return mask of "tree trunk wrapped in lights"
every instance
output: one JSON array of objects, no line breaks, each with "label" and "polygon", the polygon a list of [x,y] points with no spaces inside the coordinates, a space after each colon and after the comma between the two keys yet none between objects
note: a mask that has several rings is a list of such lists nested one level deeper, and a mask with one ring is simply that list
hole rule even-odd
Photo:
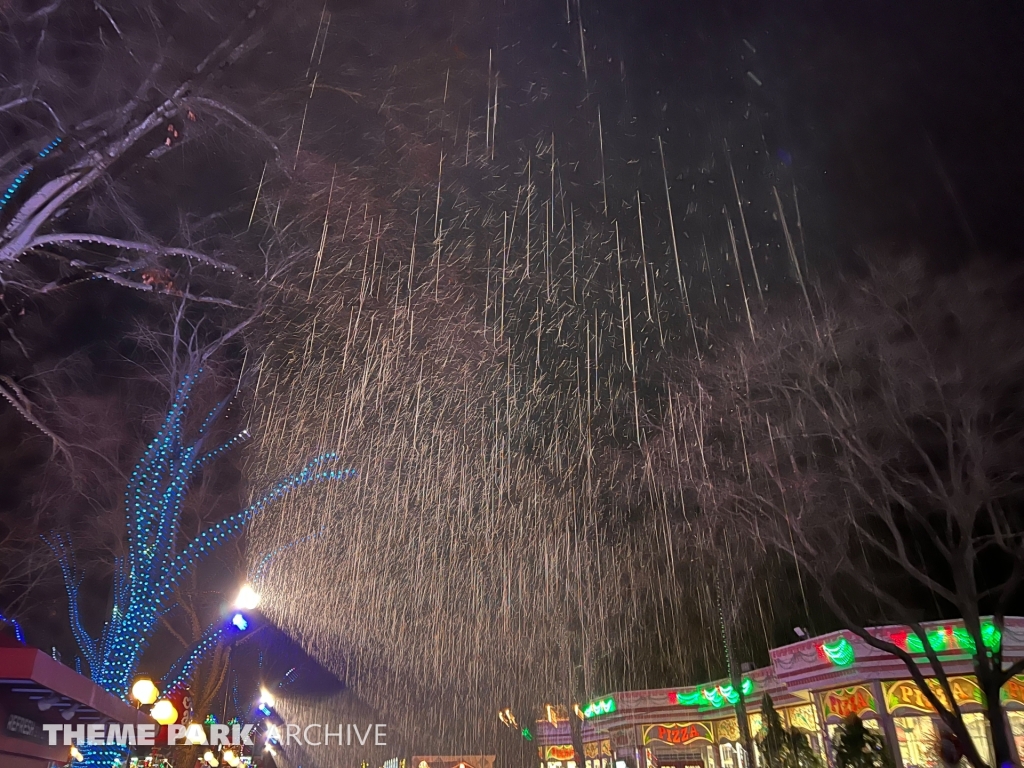
[{"label": "tree trunk wrapped in lights", "polygon": [[[83,625],[79,612],[79,589],[82,577],[77,567],[71,538],[55,532],[48,541],[59,561],[68,597],[71,627],[91,678],[106,690],[125,700],[141,659],[158,622],[182,578],[219,547],[241,533],[246,524],[266,508],[300,488],[314,484],[343,482],[356,476],[355,470],[343,467],[339,455],[329,450],[314,457],[298,470],[279,479],[244,509],[210,526],[188,544],[179,543],[179,523],[190,486],[197,473],[216,458],[248,438],[246,430],[211,449],[205,445],[216,422],[223,414],[231,398],[220,401],[207,415],[194,436],[187,435],[186,420],[190,398],[202,371],[185,376],[171,403],[164,422],[133,471],[124,496],[127,515],[127,554],[115,562],[112,609],[99,637],[92,637]],[[241,612],[208,627],[194,646],[171,667],[160,686],[165,694],[186,682],[199,662],[216,646],[246,632],[250,621]],[[83,746],[84,766],[105,767],[123,753],[116,748]]]}]

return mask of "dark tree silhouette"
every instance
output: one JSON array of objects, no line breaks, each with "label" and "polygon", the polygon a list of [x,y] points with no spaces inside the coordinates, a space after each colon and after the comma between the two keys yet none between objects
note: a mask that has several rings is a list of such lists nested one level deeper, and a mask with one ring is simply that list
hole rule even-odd
[{"label": "dark tree silhouette", "polygon": [[[1008,278],[981,264],[951,275],[928,275],[917,261],[905,261],[852,282],[825,302],[798,302],[804,309],[764,316],[747,328],[715,345],[719,351],[673,377],[671,421],[653,455],[655,474],[675,491],[698,498],[707,524],[749,531],[753,543],[796,560],[799,575],[812,577],[832,612],[868,645],[899,657],[939,715],[964,746],[966,758],[980,768],[986,762],[968,732],[943,668],[943,648],[932,643],[918,620],[927,612],[963,618],[967,635],[956,651],[969,654],[986,701],[997,765],[1019,762],[1000,701],[1001,685],[1024,669],[1024,661],[1004,664],[999,638],[1024,578],[1024,529],[1020,506],[1024,441],[1024,358],[1018,340],[1020,274]],[[869,632],[865,627],[883,622],[905,626],[920,652],[890,634]],[[925,683],[927,677],[938,678],[945,700]]]}]

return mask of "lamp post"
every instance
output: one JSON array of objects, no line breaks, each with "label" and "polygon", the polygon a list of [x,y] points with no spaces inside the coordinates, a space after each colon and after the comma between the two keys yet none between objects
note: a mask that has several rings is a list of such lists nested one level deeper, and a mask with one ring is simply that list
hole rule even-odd
[{"label": "lamp post", "polygon": [[137,709],[144,705],[149,705],[154,703],[159,696],[159,691],[154,683],[148,677],[141,677],[136,680],[133,685],[131,691],[131,697],[136,703]]}]

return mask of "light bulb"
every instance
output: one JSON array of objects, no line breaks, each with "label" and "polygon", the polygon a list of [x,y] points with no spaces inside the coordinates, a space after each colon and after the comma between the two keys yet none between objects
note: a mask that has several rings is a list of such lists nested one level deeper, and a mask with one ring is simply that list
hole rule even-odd
[{"label": "light bulb", "polygon": [[154,703],[159,696],[159,692],[155,684],[148,678],[143,677],[138,679],[133,685],[131,692],[133,698],[142,705],[149,705]]},{"label": "light bulb", "polygon": [[155,703],[150,712],[151,717],[158,723],[162,725],[169,725],[177,721],[178,713],[173,704],[168,700],[164,699]]},{"label": "light bulb", "polygon": [[260,595],[256,593],[249,584],[245,584],[241,588],[234,602],[234,608],[241,610],[254,610],[258,605],[260,601]]}]

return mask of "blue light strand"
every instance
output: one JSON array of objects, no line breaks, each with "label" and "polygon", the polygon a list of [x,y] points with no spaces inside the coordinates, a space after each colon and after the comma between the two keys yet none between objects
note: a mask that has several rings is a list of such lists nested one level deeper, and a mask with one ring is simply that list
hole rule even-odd
[{"label": "blue light strand", "polygon": [[317,538],[326,531],[326,524],[320,530],[290,542],[284,544],[276,548],[261,559],[250,581],[257,589],[261,585],[267,570],[276,558],[285,552],[297,546]]},{"label": "blue light strand", "polygon": [[40,159],[44,159],[62,143],[63,139],[60,137],[56,137],[38,153],[37,157]]},{"label": "blue light strand", "polygon": [[95,640],[91,637],[81,624],[78,595],[81,578],[78,573],[73,550],[61,533],[51,534],[50,539],[44,539],[56,556],[62,573],[62,578],[69,600],[69,619],[73,635],[86,661],[92,670],[98,663],[98,658]]},{"label": "blue light strand", "polygon": [[[8,187],[0,198],[0,209],[1,211],[14,196],[18,190],[34,169],[34,166],[30,164],[21,170]],[[62,141],[62,137],[58,137],[53,140],[37,154],[37,158],[42,159],[46,158],[49,154],[57,148]]]},{"label": "blue light strand", "polygon": [[[206,434],[228,401],[223,401],[205,417],[198,436],[186,439],[184,423],[192,394],[202,370],[183,377],[160,427],[133,470],[125,491],[128,543],[127,555],[115,561],[112,609],[97,643],[83,630],[78,613],[78,579],[70,540],[58,535],[50,538],[64,575],[72,627],[89,667],[92,679],[108,691],[126,700],[130,684],[154,629],[178,581],[214,549],[242,531],[246,523],[274,502],[303,486],[325,482],[342,482],[358,475],[355,470],[337,467],[340,459],[336,452],[323,453],[309,461],[299,471],[280,479],[246,508],[209,528],[179,552],[177,539],[181,514],[192,482],[199,468],[249,437],[245,431],[210,452],[201,450]],[[232,627],[225,627],[200,640],[200,645],[182,660],[180,669],[168,675],[176,682],[187,679],[201,658],[225,632],[237,631]]]},{"label": "blue light strand", "polygon": [[345,481],[358,475],[355,469],[311,471],[327,460],[335,460],[339,457],[333,452],[313,459],[299,472],[280,480],[265,494],[247,508],[210,527],[194,540],[175,559],[171,566],[171,572],[161,599],[172,590],[183,575],[190,571],[196,563],[230,538],[239,533],[248,521],[272,503],[296,489],[308,484],[328,480]]},{"label": "blue light strand", "polygon": [[6,617],[2,614],[0,614],[0,624],[9,624],[13,629],[16,637],[18,641],[24,644],[25,642],[25,638],[20,623],[15,619],[11,617]]},{"label": "blue light strand", "polygon": [[111,768],[111,766],[127,764],[129,747],[120,745],[93,745],[85,743],[77,745],[83,757],[82,762],[71,762],[77,768]]},{"label": "blue light strand", "polygon": [[226,628],[221,624],[214,624],[207,628],[199,641],[187,652],[175,662],[161,681],[160,689],[166,694],[184,684],[191,676],[195,668],[220,641],[226,633]]},{"label": "blue light strand", "polygon": [[30,165],[22,170],[14,179],[0,198],[0,211],[14,196],[20,187],[28,177],[34,167]]}]

